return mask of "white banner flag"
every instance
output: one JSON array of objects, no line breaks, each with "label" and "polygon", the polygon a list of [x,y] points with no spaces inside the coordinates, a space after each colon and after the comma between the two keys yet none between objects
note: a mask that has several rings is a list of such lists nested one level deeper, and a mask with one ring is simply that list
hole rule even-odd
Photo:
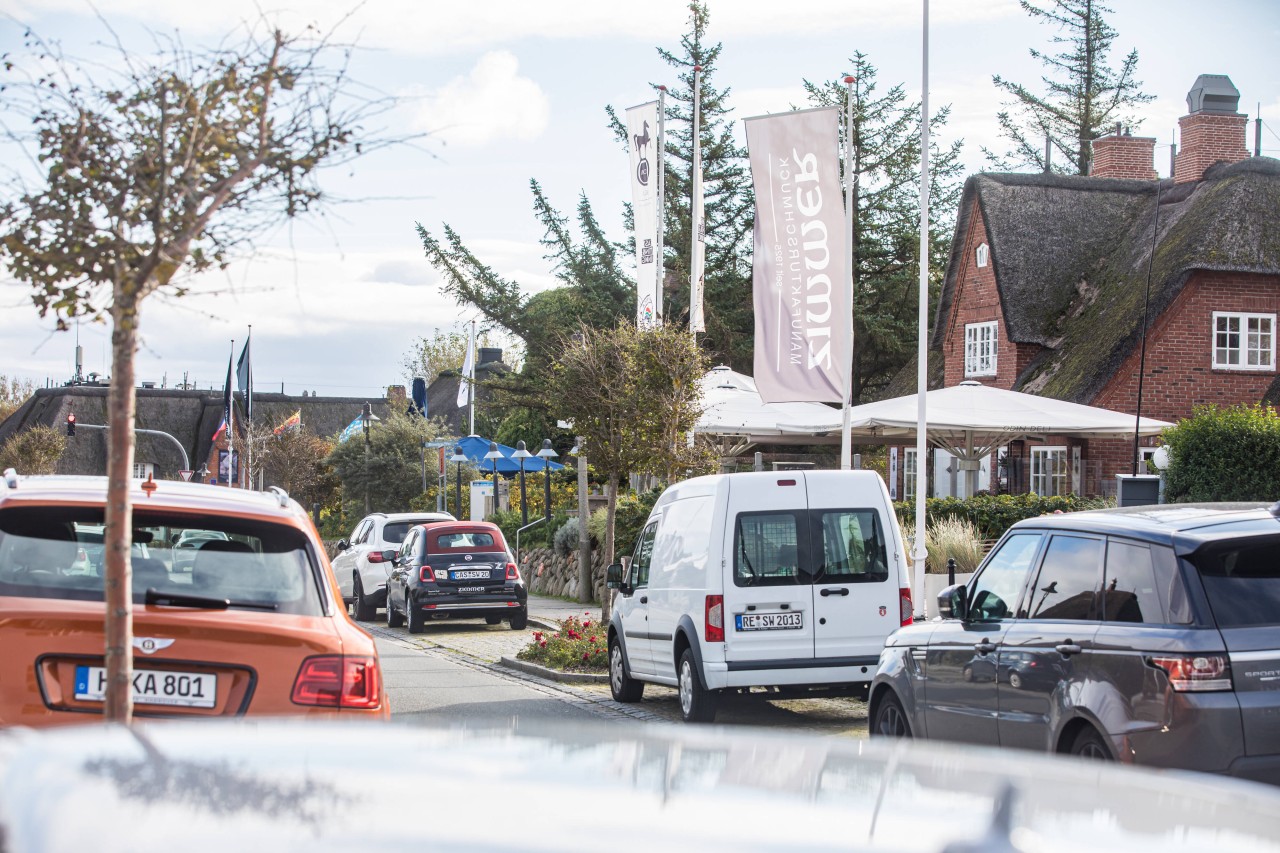
[{"label": "white banner flag", "polygon": [[457,398],[457,408],[465,408],[470,401],[474,379],[475,342],[475,324],[471,324],[468,343],[461,374]]},{"label": "white banner flag", "polygon": [[662,168],[662,140],[659,136],[659,106],[657,100],[630,108],[626,112],[630,156],[632,196],[637,270],[637,327],[650,328],[661,324],[658,289],[660,264],[658,230],[660,226],[658,189],[660,185],[659,175]]},{"label": "white banner flag", "polygon": [[693,145],[691,219],[692,236],[691,257],[691,281],[689,326],[691,333],[705,332],[704,294],[705,286],[705,207],[700,140],[700,94],[701,66],[694,66],[694,93],[692,135]]},{"label": "white banner flag", "polygon": [[745,124],[756,204],[753,276],[755,319],[754,379],[765,403],[802,401],[842,403],[851,366],[852,347],[844,332],[844,315],[852,309],[846,297],[847,264],[838,144],[839,107],[829,107],[746,119]]}]

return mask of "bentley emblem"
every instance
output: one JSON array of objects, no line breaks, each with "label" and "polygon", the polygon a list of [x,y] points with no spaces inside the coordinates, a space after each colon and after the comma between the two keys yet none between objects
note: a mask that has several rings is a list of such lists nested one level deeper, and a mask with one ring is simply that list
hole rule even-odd
[{"label": "bentley emblem", "polygon": [[147,637],[135,637],[133,640],[133,646],[140,651],[149,655],[159,650],[165,649],[174,643],[174,639],[157,638]]},{"label": "bentley emblem", "polygon": [[474,557],[470,554],[466,554],[465,556],[464,554],[464,560],[467,561],[472,561]]},{"label": "bentley emblem", "polygon": [[887,615],[887,608],[884,604],[879,607],[879,615],[883,617],[883,616]]}]

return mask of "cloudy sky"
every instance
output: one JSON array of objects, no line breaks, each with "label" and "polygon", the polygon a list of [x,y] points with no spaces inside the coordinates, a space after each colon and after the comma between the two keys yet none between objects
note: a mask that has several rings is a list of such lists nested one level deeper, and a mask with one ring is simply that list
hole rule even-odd
[{"label": "cloudy sky", "polygon": [[[484,262],[532,292],[554,284],[543,256],[527,184],[536,177],[558,209],[570,212],[585,192],[612,237],[622,241],[621,208],[628,193],[626,155],[607,130],[605,105],[621,109],[652,98],[650,84],[676,85],[676,75],[654,48],[676,51],[689,19],[684,0],[624,3],[595,0],[489,0],[477,4],[430,0],[310,0],[291,10],[264,0],[226,0],[208,5],[156,0],[0,0],[0,53],[18,49],[25,26],[62,43],[69,53],[89,55],[108,34],[99,14],[126,44],[146,48],[148,33],[179,31],[187,45],[214,41],[263,9],[294,31],[314,21],[326,27],[345,16],[340,35],[359,44],[352,76],[400,99],[391,127],[430,133],[422,148],[390,150],[325,175],[324,187],[343,203],[264,238],[256,257],[195,282],[196,295],[144,305],[139,380],[221,388],[232,338],[238,351],[251,324],[257,388],[356,397],[377,395],[388,384],[406,382],[401,363],[418,337],[462,325],[474,315],[439,291],[439,276],[424,260],[415,222],[436,233],[449,222]],[[779,111],[803,103],[802,81],[843,77],[856,50],[878,68],[881,91],[899,82],[918,99],[922,80],[921,0],[710,0],[711,37],[725,45],[713,84],[732,88],[730,102],[739,117]],[[1136,47],[1144,90],[1156,96],[1135,132],[1157,137],[1156,166],[1164,176],[1187,91],[1200,73],[1228,74],[1242,94],[1240,110],[1252,118],[1263,115],[1263,153],[1280,157],[1280,4],[1272,0],[1224,0],[1208,5],[1190,0],[1113,0],[1114,62]],[[951,104],[952,120],[942,143],[963,138],[969,171],[982,169],[981,145],[1000,148],[994,119],[1001,101],[990,80],[995,73],[1037,89],[1042,67],[1027,55],[1029,46],[1053,52],[1053,30],[1026,17],[1015,0],[932,0],[930,7],[930,105]],[[0,272],[0,374],[60,383],[74,371],[75,333],[54,333],[51,321],[38,319],[24,288]],[[86,371],[110,373],[109,328],[85,325],[79,331]]]}]

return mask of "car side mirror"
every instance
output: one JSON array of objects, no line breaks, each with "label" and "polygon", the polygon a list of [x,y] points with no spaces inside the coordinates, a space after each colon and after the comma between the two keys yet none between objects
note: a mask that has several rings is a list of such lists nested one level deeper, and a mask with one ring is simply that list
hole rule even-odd
[{"label": "car side mirror", "polygon": [[622,563],[614,563],[607,568],[606,573],[606,586],[610,589],[617,589],[621,591],[625,594],[630,591],[625,582],[625,571]]},{"label": "car side mirror", "polygon": [[396,549],[390,549],[380,552],[384,562],[390,562],[394,565],[398,565],[397,555],[398,553]]},{"label": "car side mirror", "polygon": [[959,619],[963,620],[967,618],[967,587],[963,584],[955,584],[944,589],[940,592],[937,599],[940,616],[945,619]]},{"label": "car side mirror", "polygon": [[347,549],[351,546],[346,539],[340,539],[337,544],[337,550],[340,552]]}]

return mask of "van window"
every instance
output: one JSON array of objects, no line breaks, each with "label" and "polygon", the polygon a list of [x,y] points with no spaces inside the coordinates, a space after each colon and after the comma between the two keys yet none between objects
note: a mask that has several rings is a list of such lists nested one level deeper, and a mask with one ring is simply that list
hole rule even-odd
[{"label": "van window", "polygon": [[814,511],[813,515],[821,538],[821,562],[815,571],[817,583],[884,582],[889,578],[886,538],[877,512],[871,509]]},{"label": "van window", "polygon": [[634,588],[648,586],[650,566],[653,554],[653,547],[657,529],[657,521],[648,525],[641,534],[638,540],[630,568],[631,581],[630,585]]},{"label": "van window", "polygon": [[799,514],[790,512],[772,513],[743,513],[736,518],[734,542],[734,582],[738,587],[800,584]]},{"label": "van window", "polygon": [[1098,618],[1095,602],[1102,559],[1103,540],[1076,536],[1053,535],[1050,539],[1037,580],[1030,592],[1027,607],[1030,619],[1089,620]]}]

